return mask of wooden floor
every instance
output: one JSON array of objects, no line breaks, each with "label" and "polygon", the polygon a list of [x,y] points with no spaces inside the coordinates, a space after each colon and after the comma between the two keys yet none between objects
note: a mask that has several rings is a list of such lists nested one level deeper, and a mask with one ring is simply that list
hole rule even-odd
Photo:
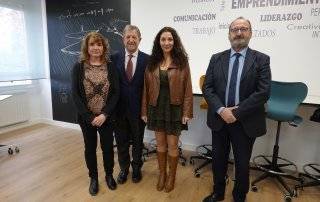
[{"label": "wooden floor", "polygon": [[[185,168],[179,164],[176,184],[176,188],[170,193],[158,192],[155,188],[157,173],[156,155],[153,155],[148,158],[143,167],[143,180],[138,184],[132,184],[129,174],[129,179],[125,185],[119,185],[116,191],[110,191],[105,184],[102,163],[101,150],[98,151],[100,190],[99,194],[95,197],[91,197],[88,192],[88,182],[87,171],[83,156],[83,143],[81,131],[43,124],[39,124],[28,128],[21,129],[8,133],[0,134],[0,144],[18,144],[20,148],[20,153],[9,156],[4,148],[0,150],[0,202],[15,201],[37,201],[41,202],[46,201],[84,201],[141,202],[165,202],[169,201],[180,202],[198,202],[211,192],[212,186],[212,175],[209,167],[203,170],[200,178],[193,177],[193,166],[188,164]],[[278,189],[278,185],[269,180],[260,183],[258,192],[249,192],[247,202],[273,202],[284,201],[282,192]],[[298,202],[320,202],[320,187],[315,188],[307,188],[303,191],[299,191],[299,196],[292,200]],[[231,191],[232,191],[233,182],[232,181],[227,185],[226,201],[232,201]],[[115,159],[115,169],[114,176],[116,176],[119,170],[116,157]],[[252,172],[253,177],[259,173]]]}]

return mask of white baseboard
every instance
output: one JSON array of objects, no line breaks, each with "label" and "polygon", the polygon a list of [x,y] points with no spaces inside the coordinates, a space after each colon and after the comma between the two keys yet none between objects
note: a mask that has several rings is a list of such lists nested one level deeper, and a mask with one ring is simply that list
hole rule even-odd
[{"label": "white baseboard", "polygon": [[0,128],[0,134],[9,132],[15,130],[30,126],[41,122],[37,121],[39,120],[31,120],[27,121],[11,125],[3,127]]},{"label": "white baseboard", "polygon": [[[42,119],[42,122],[45,123],[57,126],[64,127],[68,128],[73,129],[81,130],[79,125],[77,124],[70,123],[59,121],[47,119]],[[145,132],[144,141],[145,143],[149,143],[154,137],[154,135],[152,131],[146,130]],[[199,145],[186,144],[182,142],[182,149],[185,150],[192,151],[196,151],[196,147]]]},{"label": "white baseboard", "polygon": [[56,121],[51,119],[47,119],[42,118],[38,119],[35,119],[24,122],[18,123],[13,125],[2,127],[0,129],[0,134],[5,133],[22,128],[30,126],[36,124],[42,123],[56,126],[69,128],[72,129],[80,130],[80,126],[77,124],[69,123],[60,121]]},{"label": "white baseboard", "polygon": [[65,122],[53,120],[51,119],[41,119],[41,122],[44,123],[52,125],[61,127],[65,127],[71,129],[81,130],[79,125],[77,124]]},{"label": "white baseboard", "polygon": [[[81,130],[79,125],[77,124],[59,121],[54,120],[50,119],[40,118],[42,119],[36,119],[32,120],[22,123],[17,124],[10,126],[5,127],[0,129],[0,134],[25,127],[27,127],[35,124],[42,123],[48,124],[61,127],[65,127],[71,129]],[[154,135],[152,131],[146,130],[145,132],[144,141],[145,143],[149,143],[154,137]],[[198,145],[188,144],[182,142],[182,149],[185,150],[191,151],[195,151]]]},{"label": "white baseboard", "polygon": [[[70,123],[59,121],[47,119],[41,119],[43,123],[45,123],[57,126],[64,127],[68,128],[73,129],[81,130],[79,125],[77,124]],[[145,143],[149,143],[154,137],[155,139],[153,132],[146,129],[144,137],[144,141]],[[196,148],[198,145],[187,144],[182,142],[182,149],[185,150],[192,151],[196,151]]]}]

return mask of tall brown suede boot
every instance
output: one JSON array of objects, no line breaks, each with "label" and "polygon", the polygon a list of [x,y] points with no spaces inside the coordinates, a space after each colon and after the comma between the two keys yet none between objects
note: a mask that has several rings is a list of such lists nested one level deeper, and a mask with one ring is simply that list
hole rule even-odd
[{"label": "tall brown suede boot", "polygon": [[157,156],[159,169],[160,172],[158,177],[157,188],[158,191],[162,191],[164,188],[166,180],[167,174],[167,152],[157,152]]},{"label": "tall brown suede boot", "polygon": [[169,174],[167,179],[166,181],[165,188],[165,192],[169,192],[173,190],[174,188],[176,173],[178,161],[179,156],[172,156],[168,155],[169,170]]}]

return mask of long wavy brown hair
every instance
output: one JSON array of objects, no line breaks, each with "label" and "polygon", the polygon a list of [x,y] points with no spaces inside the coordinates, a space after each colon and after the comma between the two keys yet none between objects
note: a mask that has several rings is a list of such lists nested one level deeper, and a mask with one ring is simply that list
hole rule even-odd
[{"label": "long wavy brown hair", "polygon": [[102,63],[106,63],[109,59],[109,44],[107,39],[101,34],[97,32],[90,32],[83,38],[81,46],[81,52],[79,60],[80,62],[84,62],[89,63],[90,56],[88,52],[88,43],[91,38],[92,38],[95,43],[102,43],[103,47],[103,55],[102,53],[100,60],[101,58]]},{"label": "long wavy brown hair", "polygon": [[174,42],[173,48],[171,51],[171,56],[174,64],[178,66],[180,68],[185,68],[188,62],[188,56],[181,42],[181,40],[177,33],[175,29],[171,27],[163,27],[157,34],[154,40],[152,51],[149,62],[148,67],[151,71],[158,67],[160,62],[165,59],[164,58],[163,52],[160,45],[160,38],[163,32],[170,32],[172,35]]}]

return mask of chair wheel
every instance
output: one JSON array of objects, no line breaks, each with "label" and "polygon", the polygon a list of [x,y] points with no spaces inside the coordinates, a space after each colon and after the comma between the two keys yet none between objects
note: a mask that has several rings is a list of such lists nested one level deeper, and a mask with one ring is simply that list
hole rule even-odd
[{"label": "chair wheel", "polygon": [[195,175],[194,173],[195,177],[199,178],[200,177],[200,173],[196,172],[195,171]]},{"label": "chair wheel", "polygon": [[13,154],[13,151],[10,147],[8,150],[8,154],[11,155]]},{"label": "chair wheel", "polygon": [[252,185],[251,187],[251,191],[256,192],[258,191],[258,189],[256,185]]},{"label": "chair wheel", "polygon": [[293,195],[291,196],[296,197],[298,196],[297,192],[298,191],[294,189],[293,191]]},{"label": "chair wheel", "polygon": [[285,202],[291,202],[292,201],[292,197],[289,195],[285,195],[284,200],[285,198]]},{"label": "chair wheel", "polygon": [[181,162],[182,167],[183,166],[186,166],[186,162],[182,161],[184,162]]},{"label": "chair wheel", "polygon": [[303,178],[299,178],[302,179],[300,181],[300,185],[303,185],[304,183],[304,179]]},{"label": "chair wheel", "polygon": [[15,147],[15,152],[17,153],[21,152],[20,151],[18,147]]}]

